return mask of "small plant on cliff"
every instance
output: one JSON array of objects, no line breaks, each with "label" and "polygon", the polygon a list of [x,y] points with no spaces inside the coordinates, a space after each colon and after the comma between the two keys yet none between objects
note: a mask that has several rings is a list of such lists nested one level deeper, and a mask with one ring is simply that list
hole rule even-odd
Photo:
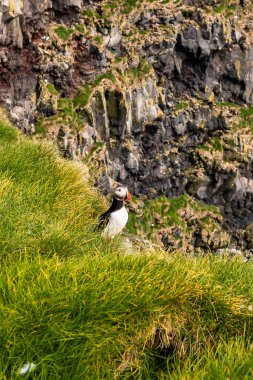
[{"label": "small plant on cliff", "polygon": [[74,33],[75,30],[71,28],[69,28],[65,26],[60,26],[56,28],[55,27],[55,32],[62,40],[67,41],[69,37],[72,33]]},{"label": "small plant on cliff", "polygon": [[61,93],[57,90],[56,89],[54,85],[55,84],[49,83],[47,84],[47,88],[50,94],[52,95],[56,95],[56,96],[60,94]]},{"label": "small plant on cliff", "polygon": [[82,107],[87,105],[89,101],[90,97],[92,91],[89,85],[87,84],[83,86],[82,91],[81,89],[75,98],[74,97],[73,103],[75,107]]},{"label": "small plant on cliff", "polygon": [[241,122],[240,121],[240,126],[245,127],[251,128],[250,129],[253,134],[253,107],[248,107],[246,108],[241,108],[240,112]]},{"label": "small plant on cliff", "polygon": [[235,107],[239,107],[239,105],[235,103],[229,102],[215,102],[214,105],[218,107],[230,107],[228,108]]},{"label": "small plant on cliff", "polygon": [[149,75],[151,72],[153,68],[151,64],[148,63],[146,59],[142,59],[140,63],[139,68],[140,72],[145,75]]},{"label": "small plant on cliff", "polygon": [[241,117],[244,118],[248,119],[249,118],[253,118],[253,107],[247,107],[245,108],[241,108],[240,113]]},{"label": "small plant on cliff", "polygon": [[94,17],[95,13],[94,12],[91,8],[86,8],[88,9],[84,9],[82,13],[82,15],[87,17],[90,18]]},{"label": "small plant on cliff", "polygon": [[236,10],[238,6],[238,2],[233,0],[221,0],[221,1],[220,5],[215,6],[214,10],[216,13],[220,13],[225,12],[232,11]]},{"label": "small plant on cliff", "polygon": [[94,41],[99,45],[101,45],[103,42],[103,37],[98,35],[99,36],[95,36],[94,39]]},{"label": "small plant on cliff", "polygon": [[144,78],[142,77],[149,76],[152,72],[153,68],[151,64],[148,63],[146,59],[141,59],[140,63],[139,63],[138,67],[130,67],[126,70],[125,75],[126,77],[134,79],[138,79],[140,80]]},{"label": "small plant on cliff", "polygon": [[81,33],[84,33],[85,31],[85,26],[81,24],[75,24],[75,29]]},{"label": "small plant on cliff", "polygon": [[79,114],[76,108],[76,104],[72,99],[64,98],[60,98],[57,102],[57,109],[55,113],[51,116],[47,117],[39,116],[37,119],[35,126],[35,133],[45,137],[49,129],[52,131],[54,129],[56,134],[59,128],[63,126],[70,127],[72,131],[78,132],[82,128],[84,124],[84,120]]},{"label": "small plant on cliff", "polygon": [[214,150],[218,151],[222,151],[223,149],[223,145],[221,139],[217,137],[216,136],[213,140],[213,146]]},{"label": "small plant on cliff", "polygon": [[187,109],[188,105],[189,106],[188,102],[180,102],[175,105],[175,110],[177,111]]},{"label": "small plant on cliff", "polygon": [[123,3],[122,8],[122,12],[123,14],[127,14],[131,12],[134,8],[135,7],[138,5],[139,1],[137,0],[125,0]]},{"label": "small plant on cliff", "polygon": [[116,83],[116,79],[114,75],[110,72],[102,74],[101,74],[96,77],[93,83],[93,87],[97,87],[102,81],[102,80],[106,79],[110,81],[115,84]]}]

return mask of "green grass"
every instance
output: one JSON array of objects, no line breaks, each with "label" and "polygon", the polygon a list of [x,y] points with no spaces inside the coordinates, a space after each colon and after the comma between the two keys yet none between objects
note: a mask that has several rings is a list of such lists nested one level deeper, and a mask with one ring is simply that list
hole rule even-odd
[{"label": "green grass", "polygon": [[139,68],[142,74],[147,75],[149,75],[151,73],[152,69],[153,68],[151,64],[150,64],[144,59],[142,59],[140,63]]},{"label": "green grass", "polygon": [[75,24],[75,29],[81,33],[84,33],[85,32],[85,28],[84,25],[80,24]]},{"label": "green grass", "polygon": [[[27,140],[8,124],[4,115],[0,115],[0,243],[1,250],[0,263],[0,380],[13,380],[21,378],[17,374],[23,363],[36,362],[35,372],[23,378],[40,380],[163,379],[252,379],[252,354],[253,300],[252,265],[219,257],[187,257],[176,253],[169,256],[156,252],[139,255],[129,254],[120,239],[110,244],[102,240],[95,228],[98,216],[104,209],[104,201],[91,186],[80,166],[60,159],[52,146]],[[179,207],[184,207],[188,199],[180,198],[172,202],[172,215]]]},{"label": "green grass", "polygon": [[144,35],[149,34],[149,31],[144,29],[138,29],[138,33]]},{"label": "green grass", "polygon": [[[27,256],[3,263],[1,281],[1,348],[0,365],[3,379],[13,379],[18,369],[26,362],[33,362],[37,363],[36,379],[97,379],[108,378],[159,379],[163,376],[167,379],[179,379],[179,373],[185,374],[191,372],[195,374],[191,379],[198,378],[199,373],[206,374],[215,371],[217,378],[224,379],[219,374],[226,373],[236,380],[237,364],[245,366],[239,370],[243,375],[251,371],[250,360],[252,356],[248,342],[250,338],[252,326],[252,313],[245,308],[240,309],[240,305],[252,303],[252,267],[241,265],[234,261],[186,258],[175,256],[169,260],[156,256],[122,256],[102,254],[90,255],[63,261],[56,256],[50,259],[36,254],[31,261]],[[157,345],[167,345],[171,352],[169,356],[163,355]],[[238,338],[241,342],[230,353],[230,346],[235,345]],[[247,289],[244,298],[242,294],[242,288]],[[231,360],[234,352],[236,363]],[[226,361],[226,356],[230,357],[230,361]]]},{"label": "green grass", "polygon": [[94,17],[94,11],[90,8],[86,8],[88,9],[84,9],[82,13],[82,15],[87,17],[90,18]]},{"label": "green grass", "polygon": [[83,87],[79,92],[75,98],[73,100],[73,105],[75,108],[80,107],[84,107],[88,105],[92,92],[92,87],[93,89],[98,86],[99,86],[101,82],[105,79],[110,81],[115,84],[116,83],[116,79],[112,73],[108,72],[109,73],[104,73],[97,76],[94,80],[92,84],[92,85],[87,84],[83,86]]},{"label": "green grass", "polygon": [[240,108],[239,117],[239,123],[235,124],[235,126],[234,126],[236,130],[241,129],[248,128],[251,132],[253,135],[253,107],[247,107],[243,108],[244,107]]},{"label": "green grass", "polygon": [[47,134],[47,133],[44,123],[44,118],[43,116],[39,116],[36,121],[35,126],[35,133],[42,136],[46,138]]},{"label": "green grass", "polygon": [[124,61],[124,58],[122,57],[115,57],[115,63],[120,63]]},{"label": "green grass", "polygon": [[231,4],[231,0],[222,0],[220,5],[214,7],[215,14],[216,13],[221,13],[231,11],[236,11],[234,10],[238,9],[239,4]]},{"label": "green grass", "polygon": [[129,67],[125,72],[125,76],[134,80],[136,79],[140,80],[144,78],[142,77],[149,76],[151,73],[153,68],[151,64],[150,64],[144,59],[143,58],[140,62],[138,67]]},{"label": "green grass", "polygon": [[248,128],[251,132],[253,135],[253,107],[242,107],[238,104],[229,102],[215,102],[215,106],[220,108],[224,107],[229,108],[235,108],[235,111],[237,111],[238,122],[234,125],[234,129],[237,130]]},{"label": "green grass", "polygon": [[175,370],[176,374],[174,373],[170,376],[162,376],[161,380],[165,379],[178,380],[182,379],[191,380],[204,380],[208,379],[213,380],[220,379],[249,380],[253,378],[252,364],[253,362],[253,347],[249,342],[246,346],[242,339],[237,339],[228,343],[219,344],[215,354],[211,351],[202,356],[198,356],[193,365],[191,357],[186,359],[185,363],[181,367],[176,365]]},{"label": "green grass", "polygon": [[[16,130],[1,124],[0,131],[0,190],[1,194],[0,203],[1,218],[0,223],[0,248],[3,256],[11,253],[14,255],[21,250],[25,252],[47,251],[49,253],[60,252],[63,256],[71,253],[73,248],[80,253],[84,251],[86,242],[94,237],[89,221],[93,214],[93,206],[96,213],[99,208],[99,198],[89,186],[87,181],[82,180],[82,175],[77,167],[59,159],[56,152],[52,146],[45,144],[36,144],[17,136]],[[86,202],[89,207],[84,211]]]},{"label": "green grass", "polygon": [[103,41],[103,37],[98,35],[99,36],[94,37],[94,41],[99,45],[102,45]]},{"label": "green grass", "polygon": [[72,33],[74,33],[75,30],[64,26],[60,26],[56,28],[55,29],[56,34],[62,39],[62,40],[67,41],[69,37]]},{"label": "green grass", "polygon": [[251,117],[251,121],[252,120],[253,114],[253,107],[247,107],[245,108],[241,108],[240,113],[241,117],[243,118],[247,118]]},{"label": "green grass", "polygon": [[215,102],[214,105],[218,107],[239,107],[239,105],[235,103],[229,102]]},{"label": "green grass", "polygon": [[70,126],[72,131],[79,132],[84,126],[84,120],[82,116],[77,112],[76,108],[79,104],[83,104],[85,99],[83,93],[79,93],[77,97],[73,99],[65,98],[61,98],[57,100],[57,112],[53,115],[49,117],[45,117],[41,116],[38,117],[35,126],[35,132],[45,137],[47,136],[47,129],[53,127],[58,129],[62,126]]},{"label": "green grass", "polygon": [[47,83],[47,88],[48,90],[51,95],[55,95],[56,96],[60,94],[61,93],[57,90],[56,89],[54,85],[55,84],[50,83],[48,85]]},{"label": "green grass", "polygon": [[122,12],[121,13],[126,15],[137,9],[140,6],[141,2],[140,0],[119,0],[117,1],[111,0],[109,1],[105,1],[103,5],[104,9],[107,9],[111,11],[112,12],[118,9]]},{"label": "green grass", "polygon": [[75,107],[79,106],[81,107],[86,106],[89,102],[90,97],[91,93],[91,89],[89,85],[87,83],[74,99],[73,102],[73,103]]},{"label": "green grass", "polygon": [[214,150],[218,151],[222,151],[223,149],[223,147],[221,139],[217,137],[216,136],[213,140],[213,146]]},{"label": "green grass", "polygon": [[95,87],[99,85],[102,81],[102,80],[106,79],[110,81],[115,84],[116,83],[116,79],[112,73],[110,72],[102,74],[101,74],[96,77],[93,83],[93,87]]},{"label": "green grass", "polygon": [[[9,122],[6,120],[1,122],[0,123],[0,138],[1,144],[4,144],[14,142],[17,140],[18,136],[18,131],[10,126]],[[2,116],[1,113],[0,111],[0,117],[2,117],[2,121],[4,117],[6,117],[5,112]]]},{"label": "green grass", "polygon": [[187,103],[189,102],[181,102],[175,105],[175,110],[177,111],[185,109],[187,109],[189,104]]}]

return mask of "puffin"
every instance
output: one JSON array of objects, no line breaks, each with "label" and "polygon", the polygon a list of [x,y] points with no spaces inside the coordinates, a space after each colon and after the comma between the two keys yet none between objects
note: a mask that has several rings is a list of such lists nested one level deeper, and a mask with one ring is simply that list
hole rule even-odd
[{"label": "puffin", "polygon": [[110,239],[112,239],[122,231],[126,225],[128,220],[128,212],[124,205],[124,200],[129,202],[133,200],[130,193],[126,187],[118,186],[114,189],[113,200],[112,204],[108,210],[100,216],[99,221],[99,228],[104,227],[102,234],[103,237],[107,237]]}]

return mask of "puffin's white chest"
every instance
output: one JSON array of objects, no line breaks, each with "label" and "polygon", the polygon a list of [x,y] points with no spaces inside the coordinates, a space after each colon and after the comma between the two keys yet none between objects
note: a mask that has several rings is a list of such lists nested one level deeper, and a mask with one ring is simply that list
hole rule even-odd
[{"label": "puffin's white chest", "polygon": [[105,235],[111,238],[118,234],[122,231],[126,224],[128,220],[128,213],[125,207],[124,206],[119,210],[115,211],[110,214],[109,221],[103,233],[103,235]]}]

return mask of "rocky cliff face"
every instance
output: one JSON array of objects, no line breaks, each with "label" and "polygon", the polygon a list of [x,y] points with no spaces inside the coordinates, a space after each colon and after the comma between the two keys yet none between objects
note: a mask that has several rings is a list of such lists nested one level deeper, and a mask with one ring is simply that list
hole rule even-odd
[{"label": "rocky cliff face", "polygon": [[[222,216],[219,220],[219,227],[215,232],[215,244],[206,243],[204,248],[216,249],[232,245],[248,249],[253,247],[251,234],[253,219],[253,146],[252,142],[253,112],[253,6],[251,1],[240,1],[188,0],[172,2],[166,0],[147,2],[134,0],[122,1],[101,1],[61,0],[36,2],[32,0],[4,0],[0,8],[0,103],[8,107],[15,123],[27,133],[44,136],[57,142],[62,153],[67,157],[86,161],[95,170],[98,184],[103,191],[108,191],[114,180],[127,184],[134,194],[151,199],[159,196],[176,197],[187,194],[199,201],[217,206]],[[162,227],[161,241],[167,242],[171,239]],[[192,244],[188,238],[188,244],[197,245],[195,237]],[[224,240],[224,230],[228,236]]]},{"label": "rocky cliff face", "polygon": [[[77,11],[81,11],[83,5],[84,5],[82,0],[43,0],[39,1],[27,0],[2,0],[0,7],[0,15],[1,25],[0,42],[4,45],[10,45],[21,49],[26,46],[28,41],[24,40],[30,35],[29,30],[32,23],[35,28],[33,29],[40,29],[43,23],[47,21],[47,17],[50,11],[66,13],[71,9]],[[35,25],[36,21],[41,23],[40,27]]]},{"label": "rocky cliff face", "polygon": [[[75,59],[75,54],[80,54],[77,43],[70,51],[66,51],[65,46],[61,46],[61,43],[54,47],[55,42],[51,38],[51,31],[54,31],[54,25],[63,25],[65,21],[69,24],[73,23],[78,17],[86,1],[76,0],[46,0],[42,1],[24,0],[3,0],[0,6],[0,104],[6,105],[11,111],[12,118],[17,125],[25,131],[30,131],[38,106],[37,102],[40,95],[40,83],[41,79],[47,78],[52,82],[59,82],[64,90],[69,89],[70,92],[76,89],[73,79],[73,65],[77,63]],[[91,71],[95,70],[95,65],[91,58]]]}]

